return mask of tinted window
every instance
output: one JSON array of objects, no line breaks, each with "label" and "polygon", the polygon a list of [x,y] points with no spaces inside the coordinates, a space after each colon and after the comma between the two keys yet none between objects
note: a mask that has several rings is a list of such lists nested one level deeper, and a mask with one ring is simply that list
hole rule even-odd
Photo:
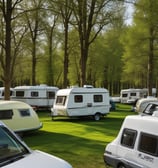
[{"label": "tinted window", "polygon": [[47,92],[48,98],[50,99],[54,99],[55,97],[55,92]]},{"label": "tinted window", "polygon": [[22,144],[18,141],[17,140],[5,127],[1,126],[0,127],[0,167],[3,167],[4,164],[4,167],[11,167],[9,166],[13,167],[11,165],[7,166],[5,165],[11,163],[11,161],[16,161],[16,158],[20,158],[20,156],[22,157],[29,152]]},{"label": "tinted window", "polygon": [[157,111],[158,106],[155,104],[149,104],[146,108],[143,113],[150,115],[152,115],[154,111]]},{"label": "tinted window", "polygon": [[75,95],[74,97],[74,101],[75,103],[79,103],[83,102],[83,96],[81,95]]},{"label": "tinted window", "polygon": [[30,110],[28,109],[19,109],[20,115],[23,117],[30,116]]},{"label": "tinted window", "polygon": [[136,96],[136,93],[130,93],[130,96]]},{"label": "tinted window", "polygon": [[94,102],[103,102],[103,96],[101,95],[94,95]]},{"label": "tinted window", "polygon": [[24,97],[24,91],[16,91],[16,96],[19,97],[17,96],[21,97]]},{"label": "tinted window", "polygon": [[122,94],[122,97],[127,97],[128,95],[129,94],[126,93]]},{"label": "tinted window", "polygon": [[139,144],[138,149],[139,151],[153,155],[158,155],[157,149],[158,145],[158,137],[156,136],[144,133],[141,133]]},{"label": "tinted window", "polygon": [[1,110],[0,113],[0,119],[4,119],[2,120],[7,119],[12,119],[13,113],[13,111],[11,110]]},{"label": "tinted window", "polygon": [[38,97],[38,92],[31,92],[31,97]]},{"label": "tinted window", "polygon": [[67,96],[57,96],[56,103],[58,105],[65,105],[66,97]]},{"label": "tinted window", "polygon": [[124,129],[121,140],[121,144],[124,146],[131,148],[135,147],[134,146],[137,133],[135,130],[128,129]]}]

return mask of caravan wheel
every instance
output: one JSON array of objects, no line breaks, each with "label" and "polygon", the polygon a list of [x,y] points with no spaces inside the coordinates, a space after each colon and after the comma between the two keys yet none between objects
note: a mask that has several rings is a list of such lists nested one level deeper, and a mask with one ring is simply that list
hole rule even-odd
[{"label": "caravan wheel", "polygon": [[99,121],[101,117],[101,114],[100,113],[96,113],[94,116],[94,120],[97,121]]},{"label": "caravan wheel", "polygon": [[119,163],[118,168],[127,168],[123,165],[125,164],[120,164]]}]

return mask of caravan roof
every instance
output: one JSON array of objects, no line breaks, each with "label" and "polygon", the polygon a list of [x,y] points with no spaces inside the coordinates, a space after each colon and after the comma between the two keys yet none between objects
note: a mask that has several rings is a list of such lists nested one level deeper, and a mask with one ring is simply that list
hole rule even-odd
[{"label": "caravan roof", "polygon": [[130,128],[142,131],[145,130],[147,132],[152,133],[150,134],[155,134],[155,132],[158,136],[158,129],[154,129],[158,127],[158,117],[149,116],[135,115],[130,115],[132,116],[128,116],[126,117],[122,126],[122,128]]},{"label": "caravan roof", "polygon": [[30,89],[37,90],[50,89],[59,89],[57,87],[44,85],[39,85],[35,86],[18,86],[13,89],[19,89],[32,90]]},{"label": "caravan roof", "polygon": [[93,88],[79,87],[73,87],[75,88],[61,89],[57,91],[58,95],[69,95],[71,93],[75,94],[79,94],[83,93],[81,94],[86,93],[84,94],[91,93],[96,93],[105,92],[103,93],[107,92],[108,94],[108,90],[104,88]]}]

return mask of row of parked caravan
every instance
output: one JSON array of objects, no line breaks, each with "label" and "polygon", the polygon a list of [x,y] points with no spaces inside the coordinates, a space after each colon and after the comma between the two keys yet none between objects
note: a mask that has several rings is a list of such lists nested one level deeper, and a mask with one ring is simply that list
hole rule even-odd
[{"label": "row of parked caravan", "polygon": [[[0,119],[14,131],[17,132],[21,132],[33,130],[36,130],[42,127],[42,123],[39,121],[38,116],[35,109],[40,108],[51,108],[51,114],[52,118],[59,116],[75,117],[79,117],[88,116],[92,117],[96,120],[99,120],[103,116],[108,114],[110,110],[110,99],[108,90],[103,88],[93,88],[92,86],[78,87],[73,87],[65,89],[59,89],[56,87],[50,87],[44,85],[40,86],[20,86],[15,88],[11,90],[12,95],[10,101],[6,101],[2,100],[0,102]],[[4,96],[4,88],[1,88],[1,95]]]},{"label": "row of parked caravan", "polygon": [[[34,109],[46,108],[51,109],[51,114],[52,118],[59,116],[77,117],[88,116],[92,116],[95,120],[99,120],[103,116],[107,115],[109,113],[111,106],[110,102],[111,98],[110,98],[108,90],[104,88],[94,88],[90,85],[86,85],[83,87],[72,87],[65,89],[60,89],[56,87],[44,85],[40,85],[38,86],[18,86],[10,90],[12,103],[13,104],[7,105],[9,102],[2,103],[3,101],[0,102],[2,104],[0,109],[6,106],[5,115],[0,112],[0,117],[7,122],[6,118],[7,116],[9,121],[17,119],[19,116],[19,119],[28,120],[27,122],[23,122],[23,124],[29,122],[31,127],[31,119],[36,118],[34,113]],[[154,102],[158,101],[157,98],[145,98],[138,100],[135,109],[138,112],[142,112],[145,107],[150,101]],[[134,92],[138,92],[138,90],[130,90],[122,92],[123,97],[127,96],[127,93],[134,96],[134,95],[139,96]],[[40,128],[42,124],[39,122],[34,122],[39,124],[37,124],[31,128],[27,128],[25,129],[23,125],[21,128],[27,130],[36,129]],[[3,99],[4,97],[4,88],[0,88],[0,98]],[[19,122],[15,122],[18,128]],[[16,127],[14,130],[19,131]],[[26,105],[23,104],[26,103]],[[10,107],[10,109],[7,108]]]}]

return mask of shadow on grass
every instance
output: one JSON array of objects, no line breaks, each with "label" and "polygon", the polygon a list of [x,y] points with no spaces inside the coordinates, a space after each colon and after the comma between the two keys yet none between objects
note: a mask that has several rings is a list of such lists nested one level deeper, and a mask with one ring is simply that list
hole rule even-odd
[{"label": "shadow on grass", "polygon": [[[56,118],[53,122],[48,112],[40,112],[39,115],[40,119],[43,123],[43,129],[36,132],[30,133],[23,137],[24,141],[33,149],[38,149],[54,155],[64,159],[68,161],[73,167],[78,168],[84,168],[82,167],[90,168],[94,168],[98,167],[101,168],[105,168],[103,160],[103,155],[106,145],[110,142],[116,137],[119,130],[124,119],[128,115],[134,114],[130,111],[124,110],[119,111],[117,110],[104,117],[99,121],[94,121],[91,117],[81,118]],[[126,109],[125,106],[119,108]]]},{"label": "shadow on grass", "polygon": [[[36,149],[41,150],[53,155],[57,156],[66,160],[71,164],[73,163],[73,167],[77,167],[76,165],[78,165],[78,167],[87,167],[88,168],[87,163],[90,163],[95,165],[91,167],[96,167],[97,165],[100,167],[104,166],[103,157],[104,149],[106,145],[108,142],[103,143],[99,141],[95,140],[91,140],[81,137],[60,133],[49,132],[41,130],[37,132],[28,134],[24,137],[24,141],[33,149]],[[95,163],[94,161],[95,158]]]}]

